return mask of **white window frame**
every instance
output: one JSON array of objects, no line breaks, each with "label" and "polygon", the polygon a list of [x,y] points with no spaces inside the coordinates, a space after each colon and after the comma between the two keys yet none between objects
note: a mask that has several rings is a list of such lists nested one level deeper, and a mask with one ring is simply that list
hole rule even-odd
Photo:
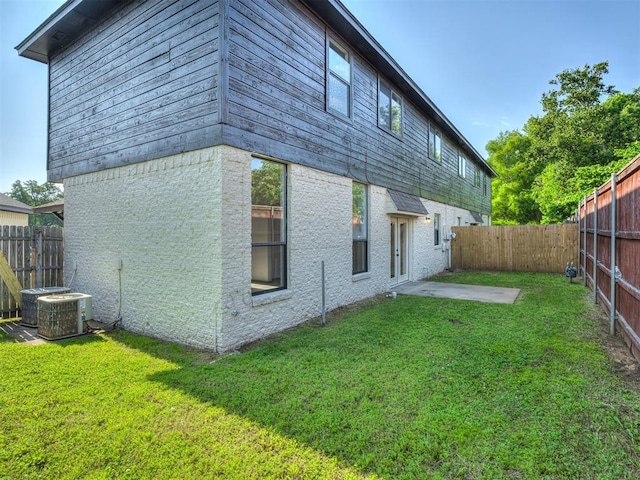
[{"label": "white window frame", "polygon": [[[378,126],[388,132],[400,138],[402,137],[403,129],[403,124],[404,108],[402,96],[395,90],[391,86],[391,84],[379,78],[378,83]],[[389,123],[382,122],[381,109],[383,107],[382,103],[381,92],[383,86],[389,90],[389,102],[387,106],[389,109]],[[394,117],[393,113],[394,101],[395,100],[399,110],[399,118],[397,122],[398,130],[394,129]]]},{"label": "white window frame", "polygon": [[[327,35],[326,64],[326,107],[327,111],[346,118],[351,118],[352,114],[352,96],[353,72],[352,57],[347,49],[333,37]],[[332,107],[330,83],[335,80],[346,86],[347,92],[346,107],[347,111],[346,113],[336,108]],[[339,72],[332,70],[331,65],[331,54],[332,50],[338,53],[338,55],[344,59],[349,66],[349,70],[348,79]]]},{"label": "white window frame", "polygon": [[462,152],[458,152],[458,175],[462,178],[466,178],[466,159]]},{"label": "white window frame", "polygon": [[442,138],[441,134],[434,126],[431,122],[429,122],[428,131],[428,156],[435,161],[441,163],[442,161]]}]

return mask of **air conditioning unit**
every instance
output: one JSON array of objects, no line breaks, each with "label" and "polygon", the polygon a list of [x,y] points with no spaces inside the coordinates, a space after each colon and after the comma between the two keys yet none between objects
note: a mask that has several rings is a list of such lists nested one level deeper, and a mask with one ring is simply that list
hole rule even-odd
[{"label": "air conditioning unit", "polygon": [[38,335],[48,340],[55,340],[80,335],[86,333],[86,321],[93,319],[92,308],[92,296],[81,293],[67,293],[58,295],[49,295],[38,298],[38,306],[37,317]]},{"label": "air conditioning unit", "polygon": [[42,288],[21,290],[21,307],[22,315],[21,324],[28,327],[37,327],[37,299],[43,296],[68,293],[71,289],[64,287],[46,287]]}]

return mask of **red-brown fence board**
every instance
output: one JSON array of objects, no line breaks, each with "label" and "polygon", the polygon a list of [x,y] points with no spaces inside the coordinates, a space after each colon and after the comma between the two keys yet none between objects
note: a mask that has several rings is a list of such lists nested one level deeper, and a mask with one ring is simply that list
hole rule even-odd
[{"label": "red-brown fence board", "polygon": [[599,301],[609,314],[612,328],[618,328],[632,352],[640,361],[640,154],[622,170],[581,202],[578,209],[580,232],[579,270],[585,282],[594,292],[594,300]]}]

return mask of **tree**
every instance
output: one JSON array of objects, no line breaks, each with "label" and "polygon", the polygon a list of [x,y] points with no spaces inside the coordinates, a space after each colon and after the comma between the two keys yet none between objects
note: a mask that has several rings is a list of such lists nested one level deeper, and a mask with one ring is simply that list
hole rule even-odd
[{"label": "tree", "polygon": [[595,65],[561,72],[549,83],[555,87],[542,95],[543,116],[531,116],[520,132],[503,133],[487,145],[490,163],[499,176],[494,182],[493,209],[492,219],[496,223],[555,223],[563,221],[575,210],[578,200],[608,179],[611,174],[622,167],[620,152],[627,158],[637,151],[633,145],[640,140],[640,87],[630,93],[617,92],[614,87],[605,85],[604,75],[608,73],[608,62],[602,62]]},{"label": "tree", "polygon": [[536,166],[528,160],[528,153],[531,147],[529,138],[519,131],[502,132],[497,139],[489,142],[486,148],[490,154],[489,163],[499,176],[492,181],[492,219],[494,224],[522,224],[540,221],[540,212],[529,192],[537,172]]},{"label": "tree", "polygon": [[[41,205],[63,198],[63,193],[58,186],[50,182],[46,182],[40,185],[36,180],[30,180],[23,182],[17,180],[12,184],[11,191],[6,194],[14,199],[33,207]],[[29,225],[62,225],[61,221],[51,214],[43,215],[29,215]]]},{"label": "tree", "polygon": [[608,62],[601,62],[591,67],[587,64],[581,69],[566,70],[556,75],[555,79],[550,81],[550,85],[558,85],[557,89],[543,94],[541,100],[544,112],[551,113],[561,111],[567,113],[572,113],[597,106],[602,96],[616,93],[614,86],[605,86],[603,82],[604,75],[608,74]]}]

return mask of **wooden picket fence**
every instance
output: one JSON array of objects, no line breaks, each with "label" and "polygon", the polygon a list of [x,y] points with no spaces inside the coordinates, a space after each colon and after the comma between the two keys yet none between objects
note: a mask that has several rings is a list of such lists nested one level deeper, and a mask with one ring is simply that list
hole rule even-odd
[{"label": "wooden picket fence", "polygon": [[[0,250],[9,264],[23,289],[56,286],[62,286],[64,281],[63,270],[64,232],[63,228],[55,226],[32,227],[0,226]],[[20,311],[4,282],[0,280],[0,318],[12,318],[20,315]]]},{"label": "wooden picket fence", "polygon": [[578,257],[578,224],[563,224],[559,225],[490,226],[484,227],[473,226],[451,227],[455,237],[451,241],[451,252],[452,268],[462,270],[481,270],[564,273],[568,262],[573,262],[577,267]]}]

